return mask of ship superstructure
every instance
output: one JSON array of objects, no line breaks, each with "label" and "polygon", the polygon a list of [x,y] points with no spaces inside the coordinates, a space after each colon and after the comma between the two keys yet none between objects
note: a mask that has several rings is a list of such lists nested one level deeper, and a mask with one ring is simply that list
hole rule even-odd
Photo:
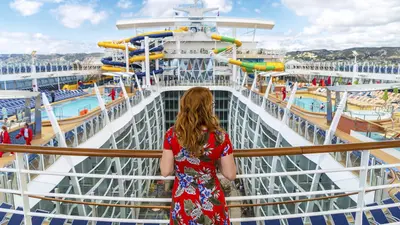
[{"label": "ship superstructure", "polygon": [[[364,210],[368,205],[384,208],[384,204],[397,204],[399,153],[396,149],[379,150],[378,144],[347,145],[358,141],[370,141],[368,135],[381,129],[378,125],[345,116],[346,100],[351,98],[351,92],[364,92],[366,87],[361,85],[350,88],[343,86],[326,88],[327,109],[324,114],[307,111],[300,103],[314,106],[314,102],[303,102],[310,93],[302,90],[294,73],[304,67],[294,63],[284,65],[283,52],[258,49],[255,41],[241,41],[237,33],[241,28],[271,30],[275,24],[269,21],[208,16],[204,14],[217,9],[203,7],[200,0],[193,5],[174,9],[187,15],[167,18],[122,20],[117,22],[117,29],[134,29],[136,35],[118,40],[98,42],[99,47],[105,48],[105,55],[99,63],[88,66],[61,66],[50,64],[43,69],[32,66],[29,75],[18,74],[14,80],[18,82],[31,82],[38,88],[33,90],[37,113],[24,119],[35,124],[42,123],[41,136],[32,148],[8,147],[7,151],[15,150],[18,154],[8,162],[0,177],[0,200],[10,205],[23,208],[24,224],[33,224],[34,212],[48,213],[50,224],[58,222],[51,217],[58,217],[60,224],[91,220],[106,224],[121,222],[153,224],[168,223],[172,179],[159,177],[158,159],[165,131],[173,125],[179,109],[179,99],[188,88],[195,86],[206,86],[211,89],[215,100],[215,112],[221,122],[222,127],[228,131],[235,149],[250,149],[238,152],[237,162],[239,179],[233,183],[222,182],[230,205],[242,204],[242,207],[231,207],[230,212],[233,222],[242,222],[286,224],[325,224],[346,221],[358,224],[377,220],[370,209]],[[57,92],[63,106],[50,105],[51,92],[38,92],[42,83],[50,79],[62,79],[79,75],[84,82],[76,84],[83,90],[69,90]],[[15,92],[14,97],[23,99],[20,104],[30,105],[31,97],[22,92]],[[87,82],[86,76],[103,75],[111,80]],[[374,91],[397,88],[396,82],[375,87]],[[119,99],[111,100],[108,96],[113,88],[119,94]],[[399,147],[398,141],[382,143],[386,147]],[[231,36],[219,33],[220,28],[232,29]],[[394,222],[396,215],[383,212],[389,222]],[[59,146],[57,153],[40,152],[41,146],[50,151]],[[314,145],[327,145],[328,151],[317,149]],[[4,84],[8,84],[12,74],[4,76]],[[45,108],[40,112],[40,99],[40,95]],[[15,125],[10,133],[19,131]],[[370,213],[366,222],[364,211]],[[337,94],[334,103],[331,92]],[[12,211],[11,215],[17,215],[19,211]]]}]

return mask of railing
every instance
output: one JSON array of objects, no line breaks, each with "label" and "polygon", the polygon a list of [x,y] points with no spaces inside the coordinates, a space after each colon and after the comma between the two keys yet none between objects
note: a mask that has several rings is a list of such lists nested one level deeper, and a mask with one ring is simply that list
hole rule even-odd
[{"label": "railing", "polygon": [[[239,55],[261,55],[270,57],[279,58],[284,56],[284,53],[280,52],[281,51],[276,51],[261,49],[256,50],[252,49],[242,49],[242,48],[237,51],[238,56]],[[188,49],[181,49],[179,52],[177,49],[173,48],[171,49],[165,49],[165,53],[168,54],[198,54],[209,55],[209,54],[211,50],[209,49],[204,48]]]},{"label": "railing", "polygon": [[[86,142],[90,138],[96,134],[106,126],[104,113],[99,112],[94,115],[64,134],[68,147],[75,147]],[[291,110],[288,114],[288,121],[286,125],[295,132],[310,142],[317,145],[324,142],[326,131],[311,121],[303,117],[301,113]],[[242,89],[241,94],[248,98],[251,93],[251,102],[255,104],[259,107],[263,107],[263,101],[265,101],[263,110],[270,115],[281,121],[286,106],[280,104],[279,100],[266,99],[260,95],[247,89]],[[176,86],[223,86],[232,87],[237,90],[241,89],[239,85],[228,80],[190,81],[182,80],[172,80],[164,82],[164,81],[150,88]],[[54,163],[57,158],[45,158],[39,155],[31,155],[26,161],[25,165],[33,165],[44,170]],[[127,108],[125,101],[121,101],[117,104],[111,105],[108,109],[109,120],[113,121],[127,112]],[[343,161],[344,166],[351,166],[359,156],[358,152],[355,151],[346,153],[346,155],[338,154],[332,155],[339,161]],[[130,98],[131,106],[135,106],[143,100],[139,91],[138,94]],[[348,142],[333,134],[331,143],[343,144]],[[58,146],[58,138],[54,137],[44,146]],[[143,93],[144,99],[151,95],[151,91],[146,89]],[[371,156],[376,164],[383,164],[382,160]],[[16,167],[12,164],[7,167]]]},{"label": "railing", "polygon": [[[368,178],[375,170],[399,168],[400,163],[381,165],[369,165],[370,150],[400,147],[400,141],[383,142],[297,147],[235,150],[233,155],[237,158],[282,157],[309,154],[336,153],[345,153],[351,151],[361,151],[360,165],[346,168],[334,168],[327,170],[320,170],[313,168],[303,171],[275,172],[248,174],[239,174],[237,182],[243,182],[243,180],[254,180],[256,184],[266,184],[266,187],[277,178],[284,179],[291,177],[330,173],[355,172],[359,173],[359,188],[341,189],[334,187],[330,190],[301,191],[297,189],[284,193],[274,193],[260,186],[256,188],[257,195],[242,195],[234,196],[235,190],[235,185],[231,184],[226,198],[233,222],[281,220],[282,224],[294,217],[307,221],[311,216],[324,216],[324,220],[333,222],[329,215],[340,214],[351,217],[351,213],[356,213],[355,218],[349,219],[357,224],[362,224],[361,219],[364,214],[371,221],[375,220],[373,216],[372,210],[384,210],[394,207],[398,207],[399,203],[395,202],[388,204],[386,200],[391,199],[387,197],[388,189],[395,189],[400,188],[397,175],[391,174],[392,183],[375,185],[368,182]],[[36,169],[26,169],[23,164],[24,158],[24,153],[33,154],[72,156],[83,156],[109,158],[113,160],[119,160],[123,158],[139,160],[156,159],[161,157],[162,152],[155,150],[137,150],[133,151],[119,150],[109,151],[105,150],[81,148],[59,148],[35,146],[13,146],[1,145],[0,151],[9,152],[16,152],[16,168],[1,168],[0,172],[17,174],[18,180],[17,184],[0,189],[0,199],[10,198],[14,195],[21,195],[21,201],[18,205],[23,207],[23,211],[15,210],[0,209],[0,212],[24,215],[26,225],[30,224],[30,217],[39,216],[50,219],[55,218],[109,222],[156,223],[169,224],[168,220],[152,219],[157,215],[168,215],[171,201],[169,194],[163,193],[161,198],[152,198],[150,193],[143,197],[118,196],[82,195],[75,193],[71,194],[68,190],[64,193],[51,193],[28,189],[26,180],[28,176],[37,175],[66,176],[70,177],[111,180],[130,181],[134,180],[149,181],[168,181],[175,178],[167,177],[139,175],[93,174],[75,172],[43,171]],[[61,202],[67,205],[78,207],[83,204],[89,207],[85,214],[72,213],[68,210],[63,213],[59,211],[49,214],[31,211],[30,198],[38,198],[44,201],[56,202],[55,207]],[[340,208],[339,203],[343,198],[351,195],[358,195],[355,208]],[[373,192],[376,205],[365,206],[365,197],[368,192]],[[104,213],[105,217],[99,216],[104,211],[102,207],[110,208],[116,212],[111,218]],[[318,205],[322,210],[306,210],[308,201]],[[252,212],[252,216],[246,217],[236,208],[247,208]],[[119,183],[110,182],[110,188],[119,187]],[[391,223],[396,221],[391,218],[387,212],[387,217]],[[122,210],[122,208],[130,208],[129,212]],[[281,207],[285,207],[286,211],[282,211]],[[157,165],[157,160],[153,161]],[[251,201],[254,203],[244,203]]]},{"label": "railing", "polygon": [[[35,69],[36,73],[57,72],[76,71],[80,71],[99,70],[100,72],[100,66],[95,66],[90,64],[86,65],[74,64],[54,65],[48,66],[37,64]],[[4,75],[19,74],[33,73],[32,66],[30,65],[11,65],[1,66],[0,64],[0,75]]]},{"label": "railing", "polygon": [[308,63],[294,64],[287,64],[285,69],[294,70],[307,70],[326,71],[349,72],[354,72],[356,71],[360,73],[364,73],[387,74],[392,74],[396,75],[400,74],[400,65],[375,65],[361,66],[365,63],[358,63],[355,68],[354,63],[346,62],[348,63],[338,62],[310,62],[312,63],[306,62]]}]

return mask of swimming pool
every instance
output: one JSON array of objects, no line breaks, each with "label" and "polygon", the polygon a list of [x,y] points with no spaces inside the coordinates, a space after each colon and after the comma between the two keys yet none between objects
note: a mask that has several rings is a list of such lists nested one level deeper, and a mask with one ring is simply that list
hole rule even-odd
[{"label": "swimming pool", "polygon": [[367,111],[361,111],[351,110],[353,111],[345,112],[344,114],[350,117],[357,118],[365,120],[382,120],[391,118],[391,113],[385,112]]},{"label": "swimming pool", "polygon": [[[99,106],[99,104],[96,96],[90,96],[86,97],[83,97],[59,104],[53,105],[53,109],[54,113],[58,120],[59,119],[64,119],[72,117],[79,116],[79,112],[84,109],[92,110],[97,107]],[[48,120],[48,116],[46,111],[42,109],[42,120]],[[105,103],[109,102],[110,100],[109,98],[105,98]]]},{"label": "swimming pool", "polygon": [[[321,101],[317,99],[311,98],[295,98],[295,100],[294,104],[308,111],[313,112],[327,113],[326,103]],[[320,107],[322,103],[323,103],[325,107],[322,110]],[[334,107],[333,105],[333,109],[334,111]]]}]

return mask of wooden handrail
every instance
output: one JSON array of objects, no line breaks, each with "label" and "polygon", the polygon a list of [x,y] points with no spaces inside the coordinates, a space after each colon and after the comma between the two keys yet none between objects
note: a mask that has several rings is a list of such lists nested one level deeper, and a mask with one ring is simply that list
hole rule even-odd
[{"label": "wooden handrail", "polygon": [[[86,202],[80,201],[68,200],[31,195],[27,195],[31,198],[34,198],[42,200],[61,202],[71,204],[93,205],[94,206],[116,207],[135,208],[158,209],[165,209],[170,210],[171,206],[167,205],[162,206],[158,205],[129,205],[123,204],[101,203]],[[266,206],[274,205],[291,204],[305,202],[323,200],[342,197],[347,197],[353,195],[358,194],[358,192],[352,192],[348,193],[340,194],[329,196],[325,196],[306,199],[291,200],[278,202],[270,202],[250,204],[232,204],[226,206],[229,208],[243,208],[247,207]],[[388,184],[393,184],[397,179],[394,172],[391,168],[392,179]],[[377,188],[366,191],[366,192],[370,192],[375,191],[380,189]],[[16,194],[19,195],[21,194]]]},{"label": "wooden handrail", "polygon": [[[275,156],[310,154],[323,153],[340,152],[344,152],[356,150],[372,150],[390,148],[396,148],[400,147],[400,140],[390,140],[392,141],[374,142],[353,143],[347,144],[323,145],[294,147],[272,148],[246,149],[234,150],[234,157],[252,157]],[[114,157],[137,158],[161,158],[162,150],[127,150],[80,148],[68,148],[54,147],[36,146],[14,145],[0,145],[0,152],[5,152],[28,153],[34,154],[57,155],[82,156],[101,157]]]}]

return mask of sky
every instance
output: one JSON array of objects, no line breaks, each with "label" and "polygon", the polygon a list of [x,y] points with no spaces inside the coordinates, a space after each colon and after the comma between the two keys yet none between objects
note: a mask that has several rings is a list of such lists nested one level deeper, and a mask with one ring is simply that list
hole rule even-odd
[{"label": "sky", "polygon": [[[318,49],[344,49],[354,47],[400,47],[400,0],[248,0],[202,0],[207,7],[219,7],[219,16],[224,17],[238,17],[274,21],[275,25],[274,30],[257,30],[256,39],[261,47],[269,49],[282,49],[288,51]],[[97,46],[97,41],[116,40],[136,35],[134,30],[118,31],[115,25],[118,20],[148,17],[155,18],[173,16],[172,6],[193,2],[192,0],[0,0],[0,54],[29,53],[34,49],[40,54],[89,52],[100,52],[104,51]],[[252,34],[247,30],[239,30],[237,34],[240,40],[252,40]],[[220,32],[230,33],[229,29],[221,29]],[[217,15],[216,11],[208,15]]]}]

